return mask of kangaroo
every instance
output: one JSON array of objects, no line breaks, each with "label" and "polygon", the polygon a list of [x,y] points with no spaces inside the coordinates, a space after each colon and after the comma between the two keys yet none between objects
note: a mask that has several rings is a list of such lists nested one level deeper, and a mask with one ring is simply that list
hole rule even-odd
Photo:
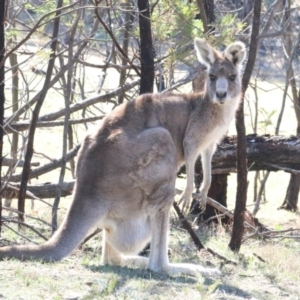
[{"label": "kangaroo", "polygon": [[[187,168],[187,186],[181,197],[184,207],[189,207],[193,187],[194,163],[198,155],[202,154],[204,173],[204,180],[201,188],[202,198],[205,202],[211,179],[211,159],[216,144],[225,133],[238,107],[241,87],[240,78],[240,67],[245,57],[246,50],[243,43],[236,42],[227,47],[223,53],[214,49],[203,40],[196,38],[195,45],[198,59],[208,67],[207,86],[204,94],[145,94],[132,101],[117,107],[104,118],[96,130],[87,134],[83,142],[78,155],[76,178],[72,202],[64,220],[56,232],[46,243],[39,245],[6,246],[0,248],[0,257],[14,258],[22,260],[37,259],[47,261],[58,261],[72,252],[84,238],[91,227],[96,225],[103,229],[102,263],[107,264],[136,266],[158,272],[162,271],[172,274],[180,273],[194,275],[201,274],[210,276],[219,275],[220,271],[215,268],[207,268],[193,264],[172,264],[167,260],[169,215],[175,196],[175,182],[178,169],[185,163]],[[151,246],[149,258],[136,255],[150,242]]]}]

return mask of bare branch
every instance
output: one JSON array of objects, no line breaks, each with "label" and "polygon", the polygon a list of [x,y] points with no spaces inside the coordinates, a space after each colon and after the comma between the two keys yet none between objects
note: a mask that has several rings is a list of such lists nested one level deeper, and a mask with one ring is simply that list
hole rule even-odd
[{"label": "bare branch", "polygon": [[[130,83],[126,84],[122,87],[120,87],[112,92],[108,93],[104,95],[97,95],[87,99],[81,101],[74,104],[70,105],[70,113],[80,110],[94,104],[101,102],[110,102],[115,104],[116,103],[110,99],[114,97],[115,97],[122,93],[127,91],[136,86],[139,84],[140,80],[139,79],[134,81]],[[65,115],[65,109],[62,109],[58,111],[47,115],[45,115],[39,118],[39,121],[47,121],[54,120]]]},{"label": "bare branch", "polygon": [[[30,171],[29,174],[29,179],[40,176],[41,175],[51,171],[61,166],[62,161],[61,157],[60,159],[56,159],[52,161],[52,162],[35,169]],[[80,145],[75,146],[71,151],[70,150],[66,156],[67,161],[75,157],[80,147]],[[17,182],[21,180],[22,174],[14,174],[8,179],[12,182]]]}]

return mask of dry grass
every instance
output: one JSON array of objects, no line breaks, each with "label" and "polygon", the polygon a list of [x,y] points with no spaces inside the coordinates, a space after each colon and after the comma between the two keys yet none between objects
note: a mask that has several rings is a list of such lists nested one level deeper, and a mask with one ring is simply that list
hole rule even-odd
[{"label": "dry grass", "polygon": [[[105,267],[99,265],[100,258],[98,245],[102,242],[99,236],[89,242],[84,251],[76,251],[73,255],[59,263],[49,264],[34,262],[2,261],[0,276],[0,298],[13,300],[18,299],[158,299],[264,299],[268,300],[285,299],[300,299],[300,278],[299,239],[275,239],[263,242],[259,240],[249,239],[243,244],[239,255],[232,253],[227,247],[230,237],[230,231],[219,226],[198,229],[197,233],[206,246],[226,257],[237,262],[237,266],[228,264],[222,267],[223,276],[215,280],[209,278],[182,276],[171,277],[146,271],[129,268]],[[277,209],[283,201],[289,177],[285,172],[271,173],[266,189],[267,202],[262,204],[257,216],[262,223],[271,228],[278,230],[290,228],[300,228],[300,219],[299,214]],[[171,260],[175,262],[191,262],[204,265],[220,267],[222,262],[204,251],[198,254],[188,234],[178,227],[178,220],[173,220],[170,235]],[[37,129],[35,150],[46,154],[52,158],[61,157],[61,128]],[[270,111],[274,109],[279,112],[282,96],[271,83],[263,82],[258,92],[260,107]],[[51,90],[43,107],[42,115],[64,106],[60,92]],[[281,133],[288,135],[294,133],[296,126],[294,114],[288,99]],[[37,202],[32,212],[28,202],[27,212],[47,220],[51,220],[51,213],[48,206]],[[228,192],[228,204],[230,209],[234,209],[236,186],[236,174],[229,177]],[[259,133],[273,133],[277,118],[275,113],[269,126],[264,126],[264,118],[260,117]],[[56,170],[31,181],[33,182],[54,182],[58,180],[58,171]],[[87,78],[90,90],[95,89],[98,74],[93,70],[88,70],[86,74],[93,75]],[[248,205],[253,203],[253,174],[249,173]],[[106,82],[106,88],[112,88],[116,84],[116,74],[109,73]],[[14,241],[24,242],[6,229],[1,237]],[[64,216],[70,197],[61,200],[60,219]],[[246,109],[247,132],[251,133],[250,111]],[[81,141],[85,131],[84,126],[79,126],[77,140]],[[41,86],[40,78],[35,78],[36,92]],[[49,161],[36,155],[33,160],[39,160],[42,164]],[[248,96],[253,110],[253,93],[249,92]],[[32,233],[26,232],[32,239],[41,242]],[[5,150],[9,154],[9,142],[5,140]],[[228,133],[235,134],[234,123]],[[183,91],[190,92],[191,86],[187,85]],[[69,171],[65,180],[72,179]],[[106,111],[105,105],[101,104],[100,108]],[[260,261],[257,256],[263,258],[266,262]],[[36,222],[29,221],[37,227]],[[247,207],[251,212],[251,206]]]}]

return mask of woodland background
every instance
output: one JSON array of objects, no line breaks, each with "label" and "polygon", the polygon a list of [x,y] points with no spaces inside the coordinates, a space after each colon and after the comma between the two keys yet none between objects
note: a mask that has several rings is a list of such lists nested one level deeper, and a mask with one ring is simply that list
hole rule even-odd
[{"label": "woodland background", "polygon": [[[48,0],[5,0],[0,3],[0,80],[1,168],[1,200],[0,204],[1,230],[0,245],[29,242],[38,243],[49,238],[56,229],[68,206],[75,178],[76,154],[87,130],[91,130],[114,107],[147,92],[192,92],[204,89],[205,70],[196,60],[192,42],[195,37],[205,38],[214,46],[221,49],[235,40],[242,40],[248,48],[248,59],[243,69],[243,103],[227,136],[219,147],[213,161],[213,181],[209,196],[213,199],[204,214],[194,208],[182,223],[174,216],[170,234],[178,244],[172,246],[180,261],[189,258],[196,250],[187,236],[181,237],[182,227],[197,236],[193,238],[198,250],[204,247],[206,252],[199,258],[201,263],[204,255],[211,255],[219,263],[231,266],[225,272],[228,282],[192,282],[180,279],[184,288],[174,287],[174,282],[170,278],[153,275],[165,288],[160,296],[167,299],[165,292],[170,286],[176,290],[172,298],[185,294],[184,289],[194,297],[225,299],[246,298],[273,299],[285,297],[299,299],[296,284],[300,277],[298,270],[300,219],[297,209],[300,185],[300,87],[299,83],[300,1],[276,0],[257,1],[159,0],[154,1],[142,0],[82,0],[78,1]],[[151,288],[146,286],[146,293],[135,295],[120,288],[132,284],[132,278],[145,279],[149,274],[127,270],[130,280],[125,281],[121,271],[120,279],[111,275],[116,269],[100,269],[96,270],[103,276],[110,274],[103,288],[93,282],[88,284],[90,299],[113,297],[147,298]],[[276,288],[262,286],[263,291],[247,285],[248,281],[243,281],[242,288],[235,286],[237,274],[246,273],[246,277],[252,278],[252,272],[263,281],[267,278]],[[25,288],[37,281],[36,269],[46,273],[43,266],[27,265],[28,270],[13,273]],[[83,248],[81,267],[90,265],[86,258],[94,252],[94,243],[99,240],[98,229],[94,229]],[[9,299],[16,299],[18,291],[13,289],[10,280],[4,280],[3,290]],[[201,160],[196,163],[196,188],[201,182]],[[178,176],[177,188],[182,189],[185,185],[183,168]],[[58,284],[53,293],[47,290],[44,297],[62,294]],[[256,262],[252,266],[254,256],[263,265],[261,274]],[[70,267],[66,261],[58,268]],[[250,249],[251,256],[242,252]],[[224,260],[216,252],[229,258]],[[281,253],[278,258],[273,252]],[[215,251],[210,250],[211,242]]]}]

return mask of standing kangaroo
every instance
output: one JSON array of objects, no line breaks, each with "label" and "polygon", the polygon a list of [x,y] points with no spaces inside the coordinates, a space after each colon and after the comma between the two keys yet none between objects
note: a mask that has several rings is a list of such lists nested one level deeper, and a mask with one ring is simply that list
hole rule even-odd
[{"label": "standing kangaroo", "polygon": [[[54,235],[46,243],[39,246],[9,246],[0,248],[0,257],[23,259],[41,259],[47,261],[57,261],[71,253],[82,241],[91,227],[96,225],[103,228],[102,262],[109,264],[133,265],[155,271],[164,271],[172,274],[176,273],[214,275],[221,274],[217,269],[210,269],[192,264],[172,264],[167,261],[169,215],[174,200],[176,175],[179,168],[185,163],[187,172],[187,186],[181,197],[184,207],[189,207],[193,187],[194,165],[197,156],[201,153],[203,161],[204,179],[201,189],[202,200],[205,201],[211,180],[211,160],[216,144],[226,132],[238,106],[241,88],[240,77],[240,67],[245,57],[245,47],[243,43],[237,42],[227,47],[222,54],[200,39],[195,39],[195,47],[199,61],[207,66],[208,70],[206,93],[202,94],[145,94],[130,102],[119,106],[105,117],[96,131],[87,135],[78,154],[77,179],[73,194],[73,200],[64,220]],[[137,254],[151,241],[150,258],[137,256]]]}]

